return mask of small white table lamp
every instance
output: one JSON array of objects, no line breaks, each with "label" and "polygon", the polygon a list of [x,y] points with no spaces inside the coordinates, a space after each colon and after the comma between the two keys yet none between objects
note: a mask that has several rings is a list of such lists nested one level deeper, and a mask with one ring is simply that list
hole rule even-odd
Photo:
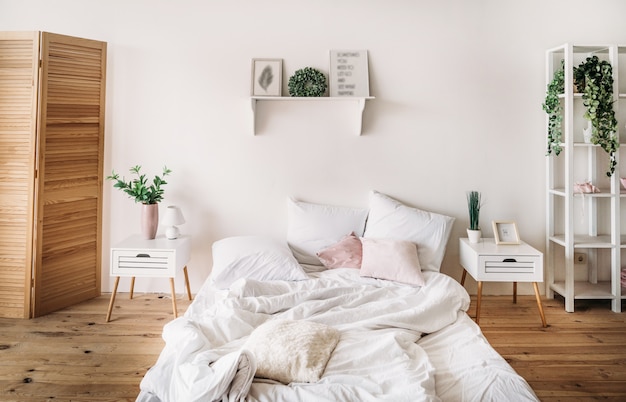
[{"label": "small white table lamp", "polygon": [[180,225],[185,223],[185,220],[181,210],[178,206],[168,206],[165,212],[162,224],[167,227],[165,235],[169,239],[175,239],[179,237],[180,233],[179,228],[175,225]]}]

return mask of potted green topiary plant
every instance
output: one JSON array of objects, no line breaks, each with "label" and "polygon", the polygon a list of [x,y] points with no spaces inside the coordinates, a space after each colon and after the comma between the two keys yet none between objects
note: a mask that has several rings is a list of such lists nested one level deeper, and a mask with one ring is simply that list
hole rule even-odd
[{"label": "potted green topiary plant", "polygon": [[609,165],[606,175],[610,177],[614,174],[616,165],[616,152],[619,146],[617,135],[617,122],[613,108],[613,83],[612,66],[608,61],[599,59],[596,55],[586,58],[574,71],[574,79],[577,90],[582,93],[583,103],[586,108],[584,117],[591,122],[591,143],[601,146],[609,155]]},{"label": "potted green topiary plant", "polygon": [[136,165],[128,170],[137,177],[129,181],[127,181],[113,170],[111,175],[106,177],[107,180],[115,181],[114,188],[119,188],[137,203],[142,203],[141,224],[142,234],[147,239],[154,239],[158,228],[158,203],[163,200],[164,189],[161,187],[168,183],[163,179],[173,171],[164,166],[162,176],[155,176],[150,185],[145,174],[141,173],[141,165]]},{"label": "potted green topiary plant", "polygon": [[482,234],[479,223],[479,218],[481,206],[481,193],[477,191],[468,191],[466,195],[469,215],[469,227],[467,230],[467,232],[470,243],[477,243],[480,239]]}]

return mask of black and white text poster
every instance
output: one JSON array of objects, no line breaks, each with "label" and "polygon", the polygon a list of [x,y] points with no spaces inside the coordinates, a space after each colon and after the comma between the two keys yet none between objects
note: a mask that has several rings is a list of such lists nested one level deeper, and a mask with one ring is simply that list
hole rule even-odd
[{"label": "black and white text poster", "polygon": [[369,91],[368,54],[366,50],[330,50],[330,97],[369,97]]}]

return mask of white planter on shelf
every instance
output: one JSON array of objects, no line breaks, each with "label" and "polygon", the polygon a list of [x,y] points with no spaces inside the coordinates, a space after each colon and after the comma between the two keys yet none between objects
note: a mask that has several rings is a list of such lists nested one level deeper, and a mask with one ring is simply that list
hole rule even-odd
[{"label": "white planter on shelf", "polygon": [[480,241],[482,234],[482,233],[480,229],[476,230],[467,229],[467,233],[468,237],[470,243],[477,243]]},{"label": "white planter on shelf", "polygon": [[583,129],[583,141],[588,144],[592,143],[591,142],[592,132],[592,126],[591,121],[588,121],[587,127]]}]

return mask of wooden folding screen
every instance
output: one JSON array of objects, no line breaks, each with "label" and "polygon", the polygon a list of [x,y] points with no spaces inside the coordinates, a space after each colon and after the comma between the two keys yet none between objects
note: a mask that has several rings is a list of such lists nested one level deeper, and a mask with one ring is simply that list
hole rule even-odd
[{"label": "wooden folding screen", "polygon": [[101,227],[106,59],[106,43],[56,34],[35,32],[31,33],[0,33],[0,316],[25,318],[42,315],[99,295],[101,267]]}]

